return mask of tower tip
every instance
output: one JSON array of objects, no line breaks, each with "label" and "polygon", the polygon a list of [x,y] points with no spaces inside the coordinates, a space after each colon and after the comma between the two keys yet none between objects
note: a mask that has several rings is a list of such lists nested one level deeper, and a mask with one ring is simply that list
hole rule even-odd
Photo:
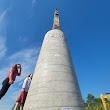
[{"label": "tower tip", "polygon": [[53,29],[60,29],[60,25],[59,18],[58,9],[56,7],[54,14],[54,18]]}]

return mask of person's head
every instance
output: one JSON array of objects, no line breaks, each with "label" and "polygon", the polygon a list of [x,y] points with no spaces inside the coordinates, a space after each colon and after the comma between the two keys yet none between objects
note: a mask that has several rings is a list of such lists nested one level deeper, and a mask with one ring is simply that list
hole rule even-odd
[{"label": "person's head", "polygon": [[21,69],[21,64],[17,64],[14,66],[18,69]]},{"label": "person's head", "polygon": [[27,77],[30,77],[32,80],[33,74],[32,73]]}]

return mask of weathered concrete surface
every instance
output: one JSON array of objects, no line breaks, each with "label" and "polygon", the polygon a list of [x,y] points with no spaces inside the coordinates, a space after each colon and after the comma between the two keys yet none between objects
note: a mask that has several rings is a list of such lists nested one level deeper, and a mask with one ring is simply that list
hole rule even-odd
[{"label": "weathered concrete surface", "polygon": [[[42,47],[40,53],[35,70],[32,82],[29,91],[25,105],[23,110],[84,110],[84,105],[80,91],[80,90],[76,76],[72,61],[70,54],[65,37],[62,31],[54,29],[54,30],[49,31],[45,36]],[[71,107],[71,109],[64,109],[61,107]]]}]

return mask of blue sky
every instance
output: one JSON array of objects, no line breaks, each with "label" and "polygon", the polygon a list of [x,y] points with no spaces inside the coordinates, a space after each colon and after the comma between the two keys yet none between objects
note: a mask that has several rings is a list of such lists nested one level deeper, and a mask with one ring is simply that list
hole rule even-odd
[{"label": "blue sky", "polygon": [[7,75],[10,67],[11,66],[17,63],[21,63],[23,67],[22,77],[17,78],[16,82],[10,89],[0,102],[0,110],[11,110],[15,102],[16,98],[19,94],[24,78],[30,73],[34,71],[37,59],[42,43],[45,33],[52,28],[53,18],[54,9],[57,7],[59,11],[61,27],[61,30],[65,33],[73,60],[80,87],[82,93],[83,99],[86,99],[88,93],[92,93],[95,97],[99,97],[100,93],[110,92],[110,47],[110,5],[109,7],[110,1],[108,0],[0,0],[0,77],[1,75],[0,82],[0,88],[3,81]]}]

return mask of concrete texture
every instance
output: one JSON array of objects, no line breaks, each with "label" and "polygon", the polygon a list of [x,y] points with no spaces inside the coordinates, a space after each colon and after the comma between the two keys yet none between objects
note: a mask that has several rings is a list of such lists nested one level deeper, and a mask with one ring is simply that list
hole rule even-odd
[{"label": "concrete texture", "polygon": [[[41,50],[39,56],[36,67],[35,69],[33,78],[29,91],[24,108],[23,110],[84,110],[84,103],[81,95],[80,90],[75,72],[70,54],[67,44],[66,39],[63,32],[59,30],[55,29],[50,31],[45,35],[45,36]],[[70,108],[65,108],[68,107]]]}]

